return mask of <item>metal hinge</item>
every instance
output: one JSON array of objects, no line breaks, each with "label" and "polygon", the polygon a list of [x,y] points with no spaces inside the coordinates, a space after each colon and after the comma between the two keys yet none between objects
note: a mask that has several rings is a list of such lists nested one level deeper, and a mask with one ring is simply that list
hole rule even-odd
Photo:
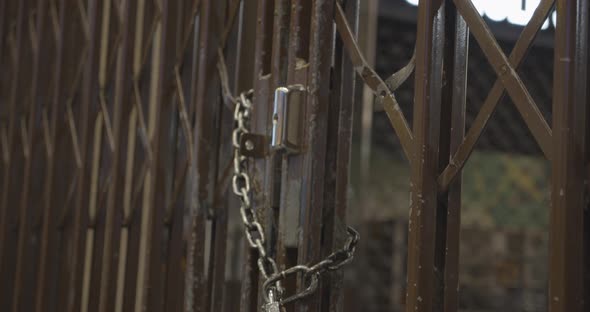
[{"label": "metal hinge", "polygon": [[278,87],[275,91],[272,120],[272,132],[270,137],[262,134],[248,133],[243,134],[240,141],[240,151],[243,155],[248,157],[259,158],[267,156],[270,152],[282,151],[289,154],[293,154],[300,153],[302,149],[303,133],[302,123],[304,114],[304,105],[305,89],[303,85],[292,85],[287,87]]},{"label": "metal hinge", "polygon": [[273,122],[271,142],[271,148],[274,150],[283,150],[288,153],[297,153],[301,151],[302,139],[303,135],[301,126],[303,114],[305,90],[304,85],[293,85],[286,87],[280,87],[275,90],[275,94],[273,112]]}]

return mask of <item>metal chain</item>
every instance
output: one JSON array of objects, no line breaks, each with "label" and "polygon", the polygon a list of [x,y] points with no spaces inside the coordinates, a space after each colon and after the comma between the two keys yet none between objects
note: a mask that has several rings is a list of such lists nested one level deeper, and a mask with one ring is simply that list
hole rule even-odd
[{"label": "metal chain", "polygon": [[240,147],[240,142],[242,135],[249,132],[247,126],[251,113],[251,103],[250,98],[252,91],[247,93],[243,93],[235,100],[234,120],[236,125],[232,134],[232,142],[234,149],[234,156],[233,160],[234,166],[234,171],[232,181],[233,192],[240,198],[240,211],[245,229],[245,235],[250,246],[258,251],[259,256],[258,265],[261,274],[267,279],[278,272],[276,262],[268,255],[264,246],[266,242],[263,229],[252,206],[251,199],[251,187],[250,178],[246,170],[247,157],[241,154]]},{"label": "metal chain", "polygon": [[[279,272],[276,262],[267,252],[265,248],[265,237],[263,229],[252,206],[251,197],[251,179],[247,171],[247,157],[241,154],[240,143],[243,135],[249,132],[248,126],[251,114],[252,104],[250,98],[253,92],[252,90],[246,93],[242,93],[235,101],[234,117],[235,127],[232,133],[232,142],[234,149],[234,170],[232,182],[233,191],[240,199],[240,211],[245,229],[246,238],[250,246],[258,251],[259,256],[258,263],[259,269],[265,280],[263,287],[263,296],[267,303],[275,299],[269,297],[269,293],[276,291],[281,305],[300,299],[309,295],[317,289],[320,275],[325,272],[337,270],[352,260],[359,237],[358,233],[352,227],[347,228],[349,239],[344,248],[332,253],[325,259],[312,266],[298,265]],[[302,274],[307,287],[285,299],[279,299],[283,292],[280,282],[292,274]],[[245,142],[246,148],[249,142]]]}]

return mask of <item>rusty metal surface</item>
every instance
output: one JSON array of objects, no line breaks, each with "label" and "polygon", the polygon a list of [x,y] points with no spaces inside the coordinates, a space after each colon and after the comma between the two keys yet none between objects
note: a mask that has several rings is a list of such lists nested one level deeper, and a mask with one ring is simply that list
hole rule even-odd
[{"label": "rusty metal surface", "polygon": [[[275,88],[304,85],[304,98],[289,103],[289,119],[300,121],[302,144],[291,154],[267,146],[247,160],[252,181],[251,201],[266,238],[262,251],[277,261],[278,270],[314,264],[330,255],[345,242],[354,113],[358,93],[357,80],[366,83],[382,105],[412,169],[407,249],[395,247],[395,263],[407,265],[406,311],[459,310],[461,173],[495,108],[507,92],[552,168],[550,245],[549,311],[584,311],[584,259],[589,245],[578,237],[589,230],[584,218],[587,140],[588,3],[581,0],[541,0],[509,56],[503,52],[486,23],[469,0],[420,0],[415,53],[405,67],[384,79],[368,64],[357,43],[359,0],[184,0],[180,1],[84,0],[0,0],[0,182],[0,305],[11,311],[257,311],[265,304],[263,284],[268,281],[259,270],[258,256],[240,236],[238,202],[230,196],[233,160],[234,97],[253,89],[253,104],[249,136],[266,146],[272,131]],[[552,123],[545,120],[517,71],[554,6],[557,10]],[[469,36],[475,39],[498,77],[469,130],[465,129],[465,113]],[[347,283],[341,270],[320,277],[318,291],[285,306],[286,311],[343,311],[347,304]],[[413,74],[415,80],[412,130],[394,93]],[[309,285],[304,275],[285,279],[286,297],[300,292]],[[403,282],[392,281],[389,304],[402,302]],[[406,237],[395,232],[396,247]],[[401,272],[391,270],[389,279],[400,278]]]}]

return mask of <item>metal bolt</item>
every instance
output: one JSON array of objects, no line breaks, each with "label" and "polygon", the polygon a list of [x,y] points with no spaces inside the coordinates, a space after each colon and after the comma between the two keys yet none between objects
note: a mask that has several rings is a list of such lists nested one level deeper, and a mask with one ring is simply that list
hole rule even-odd
[{"label": "metal bolt", "polygon": [[245,146],[248,151],[252,151],[254,148],[254,143],[250,140],[248,140],[245,142]]}]

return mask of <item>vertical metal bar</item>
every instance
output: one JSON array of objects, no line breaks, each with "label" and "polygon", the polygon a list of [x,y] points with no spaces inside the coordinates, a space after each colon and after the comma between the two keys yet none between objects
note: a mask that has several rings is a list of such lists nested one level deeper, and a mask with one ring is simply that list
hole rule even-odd
[{"label": "vertical metal bar", "polygon": [[[114,305],[114,310],[119,312],[124,310],[124,301],[132,301],[134,296],[128,290],[134,288],[129,288],[127,278],[129,275],[133,276],[132,272],[137,267],[133,265],[132,251],[129,245],[135,245],[137,242],[129,237],[137,232],[136,228],[138,228],[136,213],[134,214],[136,207],[134,199],[135,191],[137,187],[133,187],[133,183],[140,185],[144,182],[143,178],[134,179],[136,172],[135,168],[136,152],[136,142],[138,125],[142,125],[143,112],[139,82],[143,63],[144,47],[144,32],[146,9],[147,3],[138,1],[136,9],[132,63],[132,81],[133,95],[131,100],[133,104],[129,117],[127,132],[127,144],[125,160],[125,176],[123,185],[121,234],[120,234],[116,285]],[[140,129],[140,136],[142,132],[144,129]]]},{"label": "vertical metal bar", "polygon": [[[465,129],[465,115],[468,48],[469,33],[464,20],[458,13],[452,1],[445,1],[445,28],[443,76],[442,101],[441,105],[440,140],[437,176],[446,167],[459,146],[463,141]],[[447,191],[442,193],[438,196],[435,260],[435,268],[437,277],[435,310],[451,312],[458,310],[459,266],[461,191],[461,178],[459,175]]]},{"label": "vertical metal bar", "polygon": [[112,267],[116,267],[115,248],[114,241],[119,239],[120,221],[120,201],[117,200],[118,196],[120,161],[124,152],[120,143],[121,133],[125,133],[124,115],[129,111],[130,104],[131,78],[130,80],[131,66],[132,44],[134,36],[133,26],[135,19],[135,6],[133,1],[124,0],[118,3],[114,3],[116,12],[118,12],[119,32],[121,39],[117,53],[116,70],[114,78],[114,95],[110,112],[104,112],[105,121],[110,120],[112,125],[105,124],[111,146],[108,160],[110,167],[105,206],[104,233],[100,275],[98,311],[103,312],[112,310],[115,291],[115,273]]},{"label": "vertical metal bar", "polygon": [[408,280],[406,302],[406,311],[431,311],[434,303],[435,295],[434,290],[435,230],[436,226],[437,186],[435,175],[438,163],[438,136],[440,121],[440,92],[442,76],[442,41],[444,37],[442,23],[441,1],[434,0],[420,1],[418,16],[418,24],[416,50],[416,60],[414,108],[414,143],[411,163],[412,167],[411,180],[411,199],[408,235]]},{"label": "vertical metal bar", "polygon": [[158,156],[159,150],[160,121],[163,97],[163,92],[162,88],[165,70],[163,62],[165,53],[166,27],[168,1],[161,1],[159,7],[156,11],[156,17],[153,37],[150,70],[148,106],[146,118],[147,136],[146,157],[145,162],[147,162],[146,172],[143,184],[142,199],[137,271],[134,311],[158,310],[159,307],[150,307],[150,296],[159,297],[160,293],[151,293],[150,287],[152,275],[151,266],[156,264],[152,264],[152,248],[160,242],[159,237],[161,233],[153,228],[155,222],[157,206],[154,202],[156,198],[157,169],[159,162]]},{"label": "vertical metal bar", "polygon": [[187,271],[184,265],[184,249],[186,242],[183,237],[184,229],[184,218],[187,205],[182,199],[186,197],[186,187],[188,179],[188,173],[194,165],[192,133],[190,132],[193,127],[192,122],[192,106],[188,106],[184,99],[188,97],[193,86],[190,82],[190,71],[193,59],[191,57],[193,46],[188,44],[190,39],[195,33],[194,27],[199,1],[192,0],[178,6],[176,13],[184,18],[178,20],[177,26],[180,30],[176,38],[176,63],[174,67],[176,71],[176,89],[178,98],[176,111],[177,119],[175,126],[174,140],[178,141],[175,151],[175,165],[173,181],[174,192],[171,198],[167,200],[166,206],[169,210],[167,225],[167,230],[170,234],[170,246],[168,256],[168,262],[165,311],[182,311],[184,302],[185,286],[183,282],[183,278]]},{"label": "vertical metal bar", "polygon": [[[5,171],[4,176],[1,211],[0,223],[0,263],[3,277],[10,282],[5,283],[2,288],[2,293],[5,295],[0,300],[3,306],[10,306],[13,292],[13,283],[14,271],[12,267],[14,256],[8,251],[13,249],[14,245],[14,236],[12,227],[17,211],[9,207],[16,207],[16,193],[17,187],[21,174],[19,173],[20,165],[18,161],[17,145],[15,141],[18,141],[17,104],[20,87],[20,82],[25,73],[27,61],[24,54],[18,53],[23,49],[25,41],[25,28],[27,20],[24,13],[28,11],[29,1],[19,1],[15,9],[16,13],[14,18],[16,26],[14,43],[10,50],[12,52],[10,56],[12,60],[11,79],[8,114],[7,146],[9,150],[8,155],[7,166],[8,170]],[[15,181],[10,182],[15,176],[20,177]]]},{"label": "vertical metal bar", "polygon": [[218,95],[217,81],[214,79],[216,70],[217,51],[219,43],[219,29],[218,24],[213,17],[219,16],[218,1],[208,0],[202,0],[199,18],[199,44],[195,96],[193,100],[196,118],[195,126],[193,130],[195,143],[195,163],[190,174],[191,179],[187,196],[190,204],[190,221],[188,263],[189,269],[185,288],[187,309],[191,308],[197,311],[206,311],[210,296],[208,276],[205,266],[205,248],[210,237],[206,229],[208,216],[211,211],[214,189],[215,176],[217,139],[214,135],[219,116]]},{"label": "vertical metal bar", "polygon": [[[461,177],[458,177],[451,185],[448,192],[448,201],[446,227],[446,242],[444,283],[445,287],[444,296],[444,312],[450,312],[457,311],[459,307],[459,271],[461,212]],[[454,154],[463,140],[465,131],[465,116],[467,81],[467,68],[468,56],[469,34],[468,29],[463,19],[459,15],[456,20],[455,37],[453,80],[454,91],[452,95],[452,111],[450,135],[450,155]]]},{"label": "vertical metal bar", "polygon": [[75,67],[75,58],[66,59],[64,41],[73,39],[65,30],[67,21],[71,20],[71,15],[66,15],[65,11],[69,11],[73,8],[70,5],[66,10],[66,1],[62,0],[59,5],[59,15],[57,19],[59,23],[58,29],[56,34],[55,51],[56,49],[55,70],[53,77],[45,77],[49,80],[53,79],[54,83],[53,97],[52,101],[45,106],[43,114],[48,115],[47,111],[51,111],[51,116],[49,121],[44,117],[42,123],[49,122],[48,128],[44,130],[49,132],[44,135],[45,140],[46,156],[45,170],[46,176],[43,200],[43,209],[40,213],[43,220],[42,228],[40,237],[41,245],[38,265],[39,269],[37,279],[35,303],[35,308],[38,312],[50,310],[50,292],[52,288],[48,283],[53,265],[54,254],[56,250],[55,238],[56,234],[55,227],[57,216],[61,211],[57,208],[55,204],[60,194],[52,195],[59,190],[54,185],[54,173],[56,165],[56,157],[63,156],[63,148],[56,154],[55,146],[57,142],[56,138],[57,114],[64,98],[62,90],[68,71],[63,69]]},{"label": "vertical metal bar", "polygon": [[[174,162],[173,151],[175,147],[174,139],[170,134],[176,122],[173,102],[179,100],[177,95],[173,97],[167,88],[175,85],[177,72],[174,66],[176,55],[176,38],[178,22],[174,17],[178,9],[178,1],[163,1],[160,9],[161,23],[156,29],[162,33],[157,46],[154,40],[154,48],[161,50],[156,53],[160,59],[153,62],[151,66],[159,66],[158,72],[152,72],[152,79],[157,79],[157,85],[152,84],[153,95],[148,114],[148,129],[152,163],[146,176],[146,183],[151,182],[151,194],[146,193],[147,188],[144,188],[144,212],[151,214],[152,220],[146,222],[147,214],[142,214],[142,222],[139,259],[145,258],[148,262],[144,264],[145,278],[141,284],[139,277],[142,272],[138,271],[138,281],[137,286],[145,289],[143,307],[136,306],[136,312],[139,309],[151,311],[165,311],[166,277],[170,265],[167,261],[169,253],[170,236],[166,219],[169,211],[167,202],[172,195],[173,183]],[[151,196],[151,207],[145,201]],[[146,238],[147,244],[145,250],[143,243]],[[162,167],[165,174],[160,174]]]},{"label": "vertical metal bar", "polygon": [[[22,145],[25,163],[22,174],[23,179],[19,211],[18,240],[16,254],[15,280],[12,307],[12,312],[19,312],[23,306],[26,310],[28,298],[24,295],[27,275],[32,266],[28,266],[31,254],[29,246],[29,239],[32,234],[32,226],[34,211],[31,197],[35,196],[32,177],[33,165],[37,159],[35,153],[36,148],[35,123],[37,115],[37,109],[40,103],[38,98],[40,94],[40,85],[42,85],[40,69],[41,65],[41,49],[45,48],[46,39],[45,36],[45,21],[47,10],[45,10],[45,1],[40,0],[37,4],[36,8],[37,10],[36,19],[30,27],[29,31],[32,55],[32,71],[30,95],[23,105],[23,115],[27,114],[27,117],[21,116],[21,128],[23,139]],[[30,14],[33,12],[26,12]]]},{"label": "vertical metal bar", "polygon": [[27,24],[26,13],[30,4],[26,1],[20,1],[9,8],[11,15],[7,18],[9,25],[14,25],[7,34],[8,62],[11,70],[6,74],[10,75],[10,82],[7,87],[8,97],[6,145],[8,150],[5,161],[7,170],[4,172],[0,222],[0,269],[4,282],[0,291],[4,294],[0,298],[0,306],[11,307],[13,295],[15,255],[17,236],[18,209],[12,209],[18,206],[19,195],[22,178],[22,159],[19,154],[19,144],[20,140],[17,103],[20,99],[22,81],[26,81],[26,76],[29,66],[29,62],[25,53],[20,53],[25,45],[27,36],[25,30]]},{"label": "vertical metal bar", "polygon": [[[4,208],[4,199],[7,185],[4,179],[7,174],[11,170],[9,166],[11,150],[9,143],[8,132],[8,126],[10,122],[9,108],[10,106],[8,83],[0,85],[0,101],[2,101],[2,106],[0,113],[6,117],[0,124],[0,143],[1,149],[0,153],[2,162],[0,173],[1,184],[0,185],[0,274],[2,271],[2,260],[4,241],[3,243],[6,220],[6,216]],[[9,33],[5,26],[10,19],[10,14],[9,7],[6,0],[0,0],[0,36],[7,37]],[[6,75],[12,71],[8,67],[13,64],[9,61],[12,57],[8,50],[8,45],[3,38],[0,42],[0,66],[6,66],[7,70],[2,74]],[[6,282],[0,284],[6,284]]]},{"label": "vertical metal bar", "polygon": [[[185,277],[183,310],[188,311],[194,311],[196,305],[201,303],[202,298],[194,298],[194,290],[201,285],[202,281],[197,279],[201,277],[199,270],[204,270],[202,260],[204,249],[200,245],[200,236],[205,235],[201,226],[205,222],[198,213],[198,208],[197,204],[194,200],[194,196],[198,193],[198,185],[195,177],[198,173],[197,166],[197,159],[195,158],[192,165],[189,169],[185,198],[184,201],[187,205],[185,216],[188,220],[184,235],[186,243],[186,272]],[[197,107],[203,104],[201,92],[198,89],[200,74],[199,70],[201,62],[200,59],[202,49],[200,40],[204,2],[200,0],[198,9],[199,13],[194,19],[193,52],[191,56],[192,61],[191,72],[191,76],[190,103],[188,108],[191,119],[195,120],[192,131],[194,140],[194,155],[196,156],[197,149],[199,144],[196,135],[196,131],[199,127],[196,122],[197,118],[196,111],[201,109]]]},{"label": "vertical metal bar", "polygon": [[[279,269],[291,267],[297,264],[297,247],[299,239],[298,235],[300,226],[299,214],[302,199],[301,194],[302,187],[303,163],[304,155],[282,155],[282,162],[278,230],[276,234],[278,240],[276,258]],[[289,21],[287,70],[286,85],[308,85],[307,73],[309,66],[309,43],[312,5],[311,1],[295,0],[291,2],[291,9]],[[291,106],[289,113],[294,120],[303,119],[305,110],[306,97],[301,97],[302,101],[295,107]],[[291,279],[284,282],[283,286],[290,290],[296,287],[297,279]],[[287,311],[293,311],[293,307],[289,306]],[[304,121],[299,124],[303,127]],[[304,132],[300,130],[300,136]]]},{"label": "vertical metal bar", "polygon": [[240,20],[239,41],[241,52],[236,63],[239,67],[238,72],[237,81],[235,85],[235,91],[238,92],[246,90],[250,90],[253,86],[254,68],[253,63],[255,47],[252,43],[256,41],[256,15],[257,9],[255,0],[241,0],[242,4]]},{"label": "vertical metal bar", "polygon": [[[270,81],[270,66],[272,51],[272,40],[274,0],[258,0],[256,13],[257,19],[254,58],[253,82],[254,92],[253,105],[257,108],[253,112],[251,130],[256,133],[269,133],[270,127],[268,123],[269,118],[271,96]],[[258,290],[262,286],[259,282],[259,273],[256,264],[257,256],[256,251],[252,250],[248,244],[244,242],[247,257],[245,269],[243,273],[241,307],[241,311],[256,311],[259,306],[259,299],[261,295]],[[267,184],[264,179],[266,168],[267,158],[253,161],[251,165],[253,192],[259,195],[253,198],[253,203],[261,210],[269,211],[270,199],[268,193],[262,193],[263,189],[268,190]]]},{"label": "vertical metal bar", "polygon": [[[85,235],[84,250],[83,275],[81,287],[80,311],[85,312],[89,310],[89,303],[93,257],[94,243],[97,213],[97,209],[98,175],[103,134],[103,116],[101,111],[97,115],[94,127],[93,148],[92,153],[91,172],[89,189],[88,224]],[[70,285],[72,288],[76,285]]]},{"label": "vertical metal bar", "polygon": [[[590,206],[587,202],[584,212],[584,232],[583,236],[584,248],[584,263],[589,263],[590,259]],[[584,268],[584,292],[583,297],[584,305],[583,310],[587,310],[590,309],[590,266],[586,265]],[[590,109],[586,109],[586,117],[587,125],[586,123],[585,152],[585,160],[586,164],[590,163]],[[590,44],[590,27],[586,26],[586,41],[586,45]],[[587,181],[590,180],[590,169],[587,165],[586,170],[586,177]],[[590,90],[590,79],[586,76],[586,90]],[[590,62],[586,62],[586,75],[590,72]],[[590,96],[586,96],[586,107],[590,107]],[[587,184],[585,189],[587,197],[590,193],[590,188]],[[586,25],[589,25],[590,21],[586,20]]]},{"label": "vertical metal bar", "polygon": [[117,312],[123,312],[123,304],[126,278],[128,261],[130,228],[132,225],[132,204],[131,199],[133,192],[132,184],[134,172],[134,166],[136,146],[137,128],[137,110],[133,108],[129,117],[129,124],[127,140],[127,151],[125,169],[125,173],[123,203],[123,217],[121,233],[119,244],[117,275],[114,309]]},{"label": "vertical metal bar", "polygon": [[[323,227],[324,246],[322,246],[322,258],[326,257],[345,244],[348,238],[345,226],[346,222],[346,211],[348,204],[349,170],[352,135],[356,77],[353,66],[349,58],[345,55],[342,42],[339,36],[335,43],[335,60],[332,75],[332,85],[328,122],[326,162],[325,203],[322,219],[325,223]],[[344,272],[340,270],[329,275],[326,279],[326,286],[322,295],[322,311],[342,311],[344,307],[343,297],[344,283]],[[353,31],[358,35],[358,0],[344,1],[344,10]]]},{"label": "vertical metal bar", "polygon": [[[100,195],[99,186],[100,182],[99,177],[99,169],[101,164],[104,126],[104,113],[100,108],[97,112],[94,125],[91,161],[89,165],[90,169],[90,178],[88,192],[88,206],[86,214],[83,212],[78,215],[79,219],[82,224],[86,223],[85,235],[80,235],[86,239],[80,239],[80,252],[82,252],[82,245],[84,250],[83,259],[84,259],[83,266],[80,297],[80,311],[85,312],[91,310],[90,302],[91,290],[91,286],[93,278],[93,268],[97,266],[94,261],[95,255],[96,237],[97,231],[99,199]],[[107,82],[109,54],[110,51],[117,51],[110,41],[111,9],[112,1],[105,1],[102,7],[102,15],[100,41],[99,45],[100,49],[98,65],[98,88],[97,92],[99,99],[98,101],[102,101],[107,87]],[[77,285],[73,281],[70,285],[70,299],[75,294]],[[87,101],[92,100],[88,97]],[[74,306],[69,309],[75,309]],[[87,220],[83,219],[87,216]],[[75,280],[71,277],[71,281]]]},{"label": "vertical metal bar", "polygon": [[[303,198],[300,210],[301,233],[298,252],[298,263],[315,263],[320,260],[322,250],[319,239],[309,240],[309,237],[320,237],[322,230],[322,214],[324,203],[325,161],[327,140],[328,112],[330,101],[330,69],[332,64],[334,37],[334,23],[332,18],[326,18],[326,16],[334,17],[335,1],[331,0],[314,0],[311,13],[311,31],[309,52],[308,87],[305,120],[310,121],[305,140],[305,144],[308,148],[303,161],[303,174],[301,193]],[[320,309],[321,297],[319,293],[323,292],[323,285],[321,282],[319,291],[304,300],[295,303],[295,311],[316,311]]]},{"label": "vertical metal bar", "polygon": [[[255,127],[258,133],[270,134],[272,126],[272,111],[274,96],[274,90],[280,86],[284,86],[287,80],[289,44],[289,21],[291,4],[284,0],[272,0],[273,14],[267,21],[273,25],[266,29],[265,34],[271,41],[269,55],[270,66],[267,79],[268,87],[268,93],[256,100],[255,104],[258,109],[256,116]],[[259,213],[267,240],[267,249],[270,255],[279,261],[278,265],[279,270],[286,267],[280,263],[284,256],[285,251],[281,235],[276,227],[279,212],[280,188],[282,155],[274,153],[264,159],[256,162],[261,164],[263,171],[252,170],[254,182],[258,179],[262,182],[261,187],[255,188],[255,192],[265,194],[258,203],[257,209]],[[258,306],[262,306],[262,287],[259,288]],[[259,287],[265,281],[260,274]],[[261,172],[262,177],[256,177],[256,172]]]},{"label": "vertical metal bar", "polygon": [[[240,51],[244,53],[239,56],[239,77],[236,86],[236,92],[253,89],[255,82],[254,77],[258,77],[255,70],[255,64],[251,60],[256,60],[255,53],[258,44],[251,45],[252,42],[258,42],[258,38],[257,29],[258,25],[257,20],[257,11],[258,9],[257,0],[243,0],[243,6],[240,42]],[[237,253],[245,255],[238,262],[241,269],[236,275],[239,281],[239,291],[240,297],[239,301],[236,305],[239,311],[252,311],[252,305],[257,304],[252,299],[252,283],[255,277],[255,266],[252,261],[253,254],[250,250],[250,246],[245,242],[241,235],[240,239],[235,241],[235,248],[241,250]],[[227,309],[231,308],[228,304]]]},{"label": "vertical metal bar", "polygon": [[586,95],[584,91],[586,81],[587,55],[587,23],[588,13],[587,1],[557,0],[557,22],[555,40],[553,100],[553,143],[550,228],[549,283],[549,311],[583,311],[583,274],[585,265],[583,261],[583,240],[579,237],[583,232],[584,193],[583,188],[584,179],[583,172],[585,155]]},{"label": "vertical metal bar", "polygon": [[[210,279],[211,294],[209,308],[210,312],[222,311],[231,299],[225,291],[226,281],[226,273],[229,215],[228,209],[238,210],[237,201],[228,187],[224,187],[223,182],[228,180],[228,175],[233,166],[233,154],[232,135],[234,124],[234,112],[231,107],[220,103],[220,125],[217,133],[219,140],[217,152],[218,164],[216,176],[216,184],[213,202],[212,240],[210,268]],[[219,43],[221,49],[225,44],[225,56],[228,72],[230,87],[236,95],[236,83],[239,72],[239,66],[238,62],[240,54],[240,29],[234,25],[239,9],[239,2],[235,1],[225,2],[227,14],[224,19],[224,27],[221,31],[226,37],[220,39],[228,41]]]}]

